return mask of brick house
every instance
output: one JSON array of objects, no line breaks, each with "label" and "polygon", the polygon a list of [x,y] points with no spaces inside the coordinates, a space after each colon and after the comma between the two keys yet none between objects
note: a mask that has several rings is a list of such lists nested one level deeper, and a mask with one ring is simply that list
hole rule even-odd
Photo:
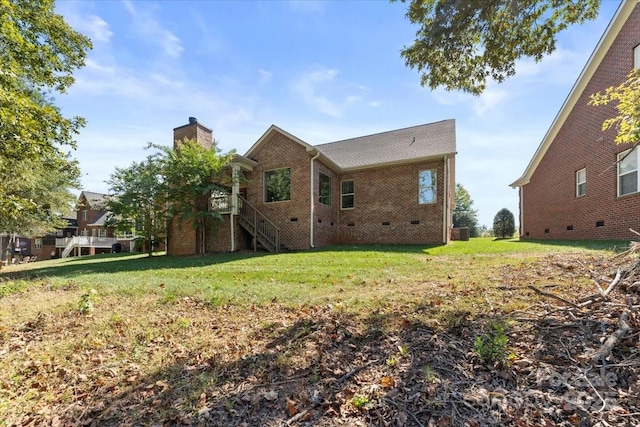
[{"label": "brick house", "polygon": [[640,175],[637,168],[640,163],[640,149],[632,144],[617,145],[614,141],[616,130],[601,131],[603,120],[618,115],[615,106],[588,106],[590,95],[624,82],[632,68],[640,68],[640,5],[637,0],[622,2],[522,176],[510,185],[519,189],[520,221],[520,237],[535,239],[623,239],[638,238],[629,229],[640,231]]},{"label": "brick house", "polygon": [[[206,252],[221,252],[255,248],[258,244],[275,253],[282,249],[301,250],[332,244],[445,244],[450,240],[452,208],[454,204],[456,140],[454,119],[313,146],[273,124],[243,156],[236,156],[230,168],[234,175],[243,174],[243,181],[236,180],[225,194],[216,194],[211,200],[211,209],[219,210],[225,219],[213,230],[208,230],[205,244]],[[196,253],[196,230],[183,225],[180,230],[173,220],[168,228],[167,253],[175,256]],[[174,140],[195,139],[209,148],[213,139],[211,130],[190,117],[190,123],[174,129]]]}]

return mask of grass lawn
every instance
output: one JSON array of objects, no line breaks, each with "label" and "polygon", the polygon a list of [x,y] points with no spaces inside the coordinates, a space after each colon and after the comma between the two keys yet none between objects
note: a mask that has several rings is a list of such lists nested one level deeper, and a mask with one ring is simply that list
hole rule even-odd
[{"label": "grass lawn", "polygon": [[590,259],[605,257],[626,246],[620,242],[527,242],[478,238],[443,246],[331,246],[309,251],[279,254],[249,253],[220,254],[197,257],[171,257],[158,255],[151,258],[138,254],[112,254],[45,261],[6,267],[0,271],[0,425],[27,424],[89,424],[93,420],[102,425],[147,424],[197,417],[199,407],[230,406],[235,401],[227,396],[211,403],[212,395],[240,378],[257,378],[256,382],[277,382],[312,369],[313,359],[307,359],[312,343],[299,340],[325,328],[341,330],[338,324],[343,321],[351,337],[358,337],[350,346],[366,348],[398,326],[398,321],[419,324],[431,330],[447,332],[463,323],[490,316],[504,316],[535,304],[541,297],[524,289],[529,284],[544,286],[551,283],[566,291],[577,293],[592,286],[588,278],[543,261],[558,255],[588,263]]}]

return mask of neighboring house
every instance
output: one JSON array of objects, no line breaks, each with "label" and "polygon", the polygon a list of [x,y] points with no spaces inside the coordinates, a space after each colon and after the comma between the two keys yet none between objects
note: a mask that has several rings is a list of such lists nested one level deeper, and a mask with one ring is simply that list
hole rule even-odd
[{"label": "neighboring house", "polygon": [[103,208],[106,195],[87,191],[82,191],[76,204],[76,210],[61,217],[68,222],[65,228],[56,230],[55,233],[28,239],[29,255],[36,256],[38,260],[84,255],[92,255],[111,252],[115,243],[120,243],[123,250],[132,251],[135,237],[131,234],[116,235],[113,228],[105,226],[108,212]]},{"label": "neighboring house", "polygon": [[614,105],[594,107],[588,105],[590,95],[623,83],[632,69],[640,67],[640,5],[637,0],[622,2],[620,6],[522,176],[510,185],[519,189],[520,205],[520,237],[536,239],[623,239],[638,238],[629,229],[640,230],[640,149],[633,144],[615,145],[616,130],[601,131],[603,120],[618,115]]},{"label": "neighboring house", "polygon": [[[235,183],[226,194],[215,194],[211,200],[211,209],[219,210],[224,216],[223,222],[207,232],[205,246],[208,252],[232,251],[255,248],[258,244],[275,253],[282,249],[301,250],[332,244],[445,244],[450,240],[452,209],[454,202],[456,140],[454,119],[330,143],[312,146],[273,124],[243,156],[236,156],[232,166],[233,174],[243,174],[244,180]],[[189,226],[178,227],[173,220],[168,229],[167,250],[169,254],[192,254],[197,251],[196,232]],[[174,141],[179,142],[186,138],[195,139],[205,146],[211,147],[212,131],[191,118],[189,124],[174,129]]]},{"label": "neighboring house", "polygon": [[77,215],[75,211],[72,211],[63,215],[62,219],[68,223],[63,229],[59,229],[52,233],[42,236],[30,239],[31,247],[31,255],[36,256],[38,260],[42,260],[49,259],[56,256],[59,251],[56,245],[57,239],[70,238],[73,236],[77,235]]}]

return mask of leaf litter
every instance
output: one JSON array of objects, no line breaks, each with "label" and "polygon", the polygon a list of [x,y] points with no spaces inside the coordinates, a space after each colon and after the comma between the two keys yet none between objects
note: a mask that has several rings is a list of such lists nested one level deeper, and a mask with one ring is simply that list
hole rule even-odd
[{"label": "leaf litter", "polygon": [[[276,302],[266,305],[212,307],[190,296],[166,304],[150,299],[97,303],[89,316],[63,306],[46,313],[37,313],[14,320],[4,317],[0,330],[0,426],[98,426],[143,425],[166,426],[519,426],[631,426],[640,424],[639,350],[640,264],[636,250],[608,258],[580,255],[553,255],[531,261],[507,264],[493,274],[494,292],[485,295],[486,305],[478,314],[452,310],[447,317],[434,315],[460,296],[445,293],[441,284],[423,283],[425,297],[413,304],[382,304],[374,308],[349,310],[341,304],[289,307]],[[511,356],[489,363],[480,358],[474,344],[496,322],[503,324]],[[15,307],[29,303],[29,292],[0,298],[0,304]],[[523,300],[522,309],[502,311],[505,301]]]}]

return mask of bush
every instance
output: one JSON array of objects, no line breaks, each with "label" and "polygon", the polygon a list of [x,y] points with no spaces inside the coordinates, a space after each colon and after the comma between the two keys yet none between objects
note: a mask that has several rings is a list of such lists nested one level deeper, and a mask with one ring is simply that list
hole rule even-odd
[{"label": "bush", "polygon": [[495,215],[493,225],[493,229],[495,236],[503,238],[512,237],[515,232],[515,221],[513,213],[506,208],[503,208]]}]

